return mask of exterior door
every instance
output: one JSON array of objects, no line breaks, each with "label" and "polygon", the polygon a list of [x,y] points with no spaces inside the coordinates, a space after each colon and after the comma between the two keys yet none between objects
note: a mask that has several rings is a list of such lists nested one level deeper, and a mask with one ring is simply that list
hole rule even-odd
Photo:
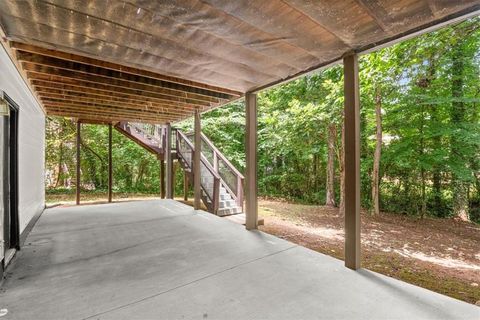
[{"label": "exterior door", "polygon": [[17,169],[18,159],[18,114],[19,110],[17,106],[7,95],[3,94],[3,98],[8,104],[10,111],[9,116],[0,116],[1,144],[1,172],[2,184],[0,191],[2,195],[1,200],[1,211],[3,211],[3,248],[1,257],[11,249],[19,249],[20,236],[19,229],[18,204],[18,173]]}]

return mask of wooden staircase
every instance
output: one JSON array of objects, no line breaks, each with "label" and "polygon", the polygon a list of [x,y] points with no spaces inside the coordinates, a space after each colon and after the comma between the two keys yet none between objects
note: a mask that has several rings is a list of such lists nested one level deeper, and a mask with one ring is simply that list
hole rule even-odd
[{"label": "wooden staircase", "polygon": [[164,127],[156,125],[139,123],[127,122],[120,122],[115,125],[116,130],[143,147],[152,153],[158,155],[162,160],[164,155],[165,141],[165,137],[166,131]]},{"label": "wooden staircase", "polygon": [[[170,149],[172,150],[172,159],[177,159],[188,178],[190,185],[193,181],[194,175],[199,171],[201,176],[202,200],[209,212],[213,213],[220,216],[225,216],[243,213],[243,189],[244,177],[213,144],[202,132],[202,150],[200,171],[195,169],[193,163],[193,155],[195,151],[194,140],[194,134],[186,134],[177,129],[172,131],[172,140],[174,147]],[[125,122],[120,122],[114,127],[120,132],[152,153],[157,155],[158,159],[166,159],[165,155],[166,147],[166,127],[159,125]]]}]

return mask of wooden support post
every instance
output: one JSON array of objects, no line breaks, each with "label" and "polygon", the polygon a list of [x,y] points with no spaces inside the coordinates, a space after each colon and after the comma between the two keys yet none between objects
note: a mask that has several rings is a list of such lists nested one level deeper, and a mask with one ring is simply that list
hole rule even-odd
[{"label": "wooden support post", "polygon": [[173,162],[171,148],[171,127],[170,123],[167,123],[166,128],[166,145],[165,150],[166,172],[166,198],[171,199],[173,199]]},{"label": "wooden support post", "polygon": [[165,199],[166,194],[165,189],[165,160],[160,160],[160,191],[161,199]]},{"label": "wooden support post", "polygon": [[344,134],[345,184],[345,266],[354,270],[359,269],[361,264],[360,253],[361,248],[360,245],[360,114],[358,57],[355,53],[344,57],[344,128]]},{"label": "wooden support post", "polygon": [[177,166],[178,162],[175,162],[172,158],[172,177],[171,181],[172,199],[176,198],[175,197],[175,192],[176,178]]},{"label": "wooden support post", "polygon": [[197,210],[201,209],[201,154],[202,150],[201,145],[201,128],[200,111],[196,108],[194,117],[195,122],[194,123],[194,134],[195,132],[194,141],[194,162],[193,166],[194,170],[193,173],[194,173],[193,177],[194,183],[194,209]]},{"label": "wooden support post", "polygon": [[112,202],[112,198],[113,192],[112,188],[113,182],[113,177],[112,156],[112,125],[110,122],[109,127],[108,150],[108,203]]},{"label": "wooden support post", "polygon": [[249,230],[257,229],[258,225],[258,214],[257,191],[257,98],[256,94],[250,93],[246,93],[245,97],[246,119],[246,133],[245,137],[246,143],[246,173],[245,178],[246,186],[245,190],[246,202],[245,215],[246,213],[246,229]]},{"label": "wooden support post", "polygon": [[80,157],[81,149],[81,123],[78,119],[76,125],[76,204],[79,205],[80,203],[80,198],[81,170],[81,161]]},{"label": "wooden support post", "polygon": [[187,172],[184,171],[184,183],[183,181],[184,189],[184,201],[188,201],[188,192],[189,188],[188,183],[188,176]]}]

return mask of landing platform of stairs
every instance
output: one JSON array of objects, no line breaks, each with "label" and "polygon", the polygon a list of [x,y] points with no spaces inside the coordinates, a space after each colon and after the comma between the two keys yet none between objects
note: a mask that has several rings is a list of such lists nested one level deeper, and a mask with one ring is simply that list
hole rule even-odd
[{"label": "landing platform of stairs", "polygon": [[344,267],[343,261],[321,254],[259,231],[247,231],[243,226],[172,200],[143,201],[46,209],[7,271],[8,275],[0,291],[0,309],[8,309],[3,319],[231,319],[480,319],[480,308],[367,270],[354,271]]}]

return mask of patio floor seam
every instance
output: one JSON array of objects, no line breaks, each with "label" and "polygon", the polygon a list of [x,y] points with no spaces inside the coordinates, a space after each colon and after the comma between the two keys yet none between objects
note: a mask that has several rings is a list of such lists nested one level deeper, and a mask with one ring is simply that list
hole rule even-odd
[{"label": "patio floor seam", "polygon": [[108,310],[101,312],[95,314],[81,319],[86,320],[112,312],[120,309],[128,307],[147,300],[151,299],[187,286],[198,282],[215,276],[245,265],[256,262],[263,259],[279,254],[292,249],[298,247],[298,245],[291,245],[291,246],[281,250],[267,254],[263,256],[243,262],[239,263],[235,265],[202,277],[174,287],[152,295],[143,298]]},{"label": "patio floor seam", "polygon": [[[73,232],[93,230],[100,229],[106,229],[127,225],[147,223],[158,221],[163,221],[168,219],[179,218],[190,216],[193,216],[199,214],[194,212],[194,213],[183,214],[174,216],[163,217],[159,218],[142,220],[123,223],[114,224],[102,226],[94,226],[87,228],[83,228],[67,230],[54,232],[40,233],[31,234],[33,236],[43,236],[41,237],[47,236],[65,233],[69,233]],[[27,241],[30,236],[30,234],[27,238]]]}]

